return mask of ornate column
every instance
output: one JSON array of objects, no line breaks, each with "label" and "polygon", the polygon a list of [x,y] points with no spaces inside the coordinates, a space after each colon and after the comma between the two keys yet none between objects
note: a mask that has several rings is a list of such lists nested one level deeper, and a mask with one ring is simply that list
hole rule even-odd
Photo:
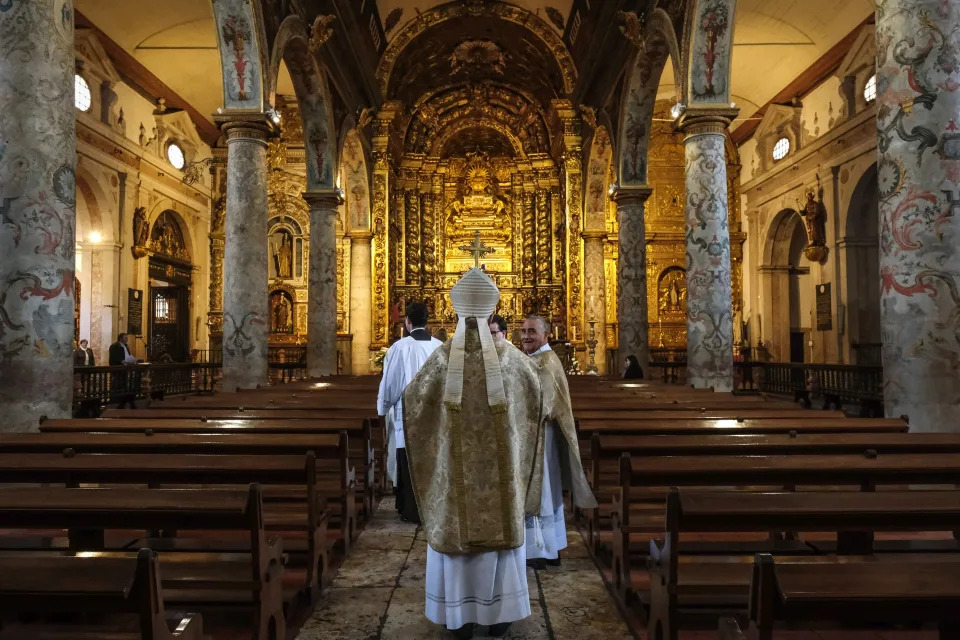
[{"label": "ornate column", "polygon": [[436,273],[437,259],[436,238],[437,210],[443,183],[441,175],[435,174],[431,191],[423,194],[422,209],[422,262],[423,266],[422,271],[421,286],[432,287],[436,285]]},{"label": "ornate column", "polygon": [[537,189],[536,194],[536,280],[538,285],[546,285],[551,283],[552,262],[551,257],[552,236],[550,232],[552,216],[549,200],[549,192],[545,189]]},{"label": "ornate column", "polygon": [[389,201],[391,196],[392,180],[388,148],[392,121],[401,108],[398,102],[390,102],[384,104],[373,124],[373,154],[374,162],[373,173],[372,206],[371,279],[372,292],[371,327],[372,337],[371,350],[389,346],[389,294],[391,273],[389,260],[390,252],[390,232],[388,215]]},{"label": "ornate column", "polygon": [[590,337],[590,321],[594,322],[594,336],[597,341],[595,348],[595,360],[598,371],[601,375],[606,373],[605,306],[604,247],[607,235],[604,230],[586,230],[581,234],[584,241],[585,303],[585,320],[586,328],[585,339]]},{"label": "ornate column", "polygon": [[415,187],[404,191],[403,201],[405,210],[405,274],[404,279],[407,284],[420,284],[422,275],[421,262],[421,234],[419,196],[419,190]]},{"label": "ornate column", "polygon": [[523,192],[522,197],[522,227],[523,231],[522,268],[523,283],[534,284],[536,239],[535,194],[530,192]]},{"label": "ornate column", "polygon": [[889,417],[908,415],[911,431],[960,431],[960,226],[960,133],[956,127],[960,105],[960,66],[956,59],[956,39],[951,35],[960,21],[960,4],[930,0],[895,0],[877,4],[878,167],[880,208],[880,303],[885,412]]},{"label": "ornate column", "polygon": [[617,208],[619,236],[617,273],[618,287],[617,314],[619,331],[618,342],[618,362],[622,363],[629,355],[635,355],[647,375],[649,358],[649,327],[647,297],[645,226],[644,217],[644,205],[653,190],[647,187],[621,187],[616,190],[614,197]]},{"label": "ornate column", "polygon": [[737,109],[707,110],[690,109],[681,116],[678,126],[685,134],[686,170],[686,211],[687,246],[686,255],[687,303],[687,382],[695,388],[711,388],[716,391],[727,392],[733,389],[733,343],[730,247],[724,130],[737,113]]},{"label": "ornate column", "polygon": [[337,208],[343,201],[339,192],[335,190],[303,192],[310,211],[310,240],[307,313],[307,375],[312,378],[335,375],[337,371],[337,285],[336,226]]},{"label": "ornate column", "polygon": [[226,392],[268,384],[268,336],[269,326],[267,226],[268,213],[266,148],[270,128],[261,115],[237,116],[220,125],[228,141],[223,287],[223,372],[222,387]]},{"label": "ornate column", "polygon": [[371,242],[373,235],[371,231],[354,231],[349,233],[351,240],[350,287],[350,329],[353,336],[352,343],[352,368],[355,375],[369,374],[371,370],[370,355],[371,333]]},{"label": "ornate column", "polygon": [[74,29],[71,3],[66,1],[6,3],[0,16],[0,47],[4,60],[0,67],[0,141],[0,278],[0,405],[3,409],[0,431],[36,430],[40,416],[59,418],[70,417],[73,387],[75,232],[75,117],[73,100],[74,52]]}]

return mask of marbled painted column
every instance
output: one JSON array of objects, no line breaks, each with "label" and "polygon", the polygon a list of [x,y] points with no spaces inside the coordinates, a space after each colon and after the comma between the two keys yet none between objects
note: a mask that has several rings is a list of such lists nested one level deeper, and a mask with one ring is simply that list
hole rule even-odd
[{"label": "marbled painted column", "polygon": [[644,372],[648,372],[649,352],[649,327],[647,297],[644,205],[652,190],[646,187],[628,187],[620,186],[613,197],[616,202],[619,228],[618,271],[618,296],[617,305],[619,352],[618,363],[622,363],[630,354],[637,357]]},{"label": "marbled painted column", "polygon": [[61,418],[70,416],[73,387],[72,362],[74,324],[75,218],[75,124],[73,80],[75,64],[73,12],[70,0],[5,2],[0,10],[0,123],[0,409],[0,431],[37,430],[39,417]]},{"label": "marbled painted column", "polygon": [[889,417],[908,415],[911,431],[960,431],[960,189],[960,68],[956,30],[960,20],[960,4],[954,0],[888,0],[877,5],[878,164],[880,231],[881,322],[885,412]]},{"label": "marbled painted column", "polygon": [[223,370],[222,387],[225,391],[266,385],[268,381],[268,335],[269,325],[267,227],[268,212],[266,155],[268,128],[264,123],[239,121],[223,124],[228,146],[223,285]]},{"label": "marbled painted column", "polygon": [[370,231],[354,231],[349,234],[351,239],[350,292],[350,328],[352,335],[352,370],[355,375],[370,374],[372,369],[370,348],[372,340],[371,326],[372,298],[371,280],[372,264],[371,242],[373,235]]},{"label": "marbled painted column", "polygon": [[695,388],[727,392],[733,390],[733,340],[731,274],[724,130],[732,118],[732,114],[699,114],[687,110],[678,124],[685,134],[686,176],[686,212],[687,344],[687,382]]},{"label": "marbled painted column", "polygon": [[584,339],[590,339],[590,321],[595,321],[594,329],[597,342],[595,349],[595,363],[600,375],[606,374],[605,304],[604,243],[607,236],[606,231],[586,231],[581,234],[584,240],[585,303],[585,328]]},{"label": "marbled painted column", "polygon": [[310,242],[307,323],[307,375],[312,378],[337,374],[337,319],[336,224],[337,208],[343,201],[338,191],[313,191],[302,194],[310,208]]}]

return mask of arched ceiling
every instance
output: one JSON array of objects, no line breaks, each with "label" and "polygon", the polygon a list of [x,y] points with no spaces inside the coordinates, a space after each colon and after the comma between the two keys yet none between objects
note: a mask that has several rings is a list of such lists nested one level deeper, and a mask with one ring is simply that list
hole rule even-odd
[{"label": "arched ceiling", "polygon": [[[860,24],[875,11],[875,0],[738,0],[736,8],[731,80],[731,98],[740,109],[740,119],[750,117]],[[674,94],[674,74],[670,64],[663,69],[658,98],[672,98]]]},{"label": "arched ceiling", "polygon": [[[444,4],[444,0],[377,0],[377,7],[388,41],[398,34],[407,23],[421,13],[439,5]],[[547,2],[531,0],[514,0],[510,3],[534,13],[554,29],[558,35],[562,34],[571,9],[573,4],[573,0],[548,0]]]}]

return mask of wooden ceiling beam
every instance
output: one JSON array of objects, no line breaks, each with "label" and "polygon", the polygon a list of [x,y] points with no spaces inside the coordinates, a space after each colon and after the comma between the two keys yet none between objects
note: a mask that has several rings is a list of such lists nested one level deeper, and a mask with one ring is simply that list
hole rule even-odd
[{"label": "wooden ceiling beam", "polygon": [[863,26],[874,23],[874,16],[871,14],[862,22],[770,100],[731,133],[731,137],[734,144],[739,145],[745,142],[754,134],[767,110],[771,105],[790,103],[795,97],[802,99],[830,77],[839,67]]}]

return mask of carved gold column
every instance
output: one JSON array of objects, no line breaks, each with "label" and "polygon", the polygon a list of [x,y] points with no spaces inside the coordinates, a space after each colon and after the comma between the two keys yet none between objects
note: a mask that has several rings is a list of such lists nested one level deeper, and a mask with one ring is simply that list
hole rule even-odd
[{"label": "carved gold column", "polygon": [[536,224],[535,197],[534,193],[524,191],[522,198],[523,213],[522,234],[522,274],[524,283],[534,284],[535,262],[535,240]]},{"label": "carved gold column", "polygon": [[386,103],[374,121],[373,152],[372,227],[371,255],[372,302],[371,317],[372,328],[371,349],[378,349],[389,345],[389,265],[390,233],[388,215],[388,203],[391,193],[391,173],[388,148],[391,124],[399,109],[399,103]]},{"label": "carved gold column", "polygon": [[563,237],[563,232],[565,228],[565,221],[559,187],[556,186],[551,188],[550,195],[550,204],[552,216],[552,222],[550,227],[554,249],[553,250],[554,263],[553,270],[553,283],[562,285],[565,280],[565,257]]},{"label": "carved gold column", "polygon": [[566,274],[567,296],[568,337],[577,345],[581,345],[585,337],[586,326],[583,315],[582,262],[582,176],[581,169],[582,157],[580,120],[574,107],[569,100],[561,99],[553,101],[553,108],[561,129],[563,149],[563,177],[561,184],[565,194],[566,216],[566,242],[567,270]]},{"label": "carved gold column", "polygon": [[437,208],[442,186],[442,176],[435,174],[432,181],[431,191],[422,195],[422,236],[423,240],[422,251],[422,274],[421,285],[428,287],[436,286],[437,247],[436,242]]},{"label": "carved gold column", "polygon": [[536,197],[536,281],[539,286],[551,283],[552,279],[552,261],[551,257],[552,237],[550,232],[552,216],[549,200],[549,194],[547,189],[537,189]]},{"label": "carved gold column", "polygon": [[[224,190],[223,194],[215,200],[212,210],[210,241],[210,269],[209,306],[207,326],[211,337],[222,334],[223,317],[222,312],[223,288],[223,269],[225,238],[224,226],[226,201],[225,190],[225,174],[219,177]],[[210,349],[215,348],[211,339]]]},{"label": "carved gold column", "polygon": [[404,279],[407,285],[420,285],[422,276],[421,253],[420,195],[418,188],[406,189],[403,197],[405,214],[405,256],[404,265],[405,275]]}]

